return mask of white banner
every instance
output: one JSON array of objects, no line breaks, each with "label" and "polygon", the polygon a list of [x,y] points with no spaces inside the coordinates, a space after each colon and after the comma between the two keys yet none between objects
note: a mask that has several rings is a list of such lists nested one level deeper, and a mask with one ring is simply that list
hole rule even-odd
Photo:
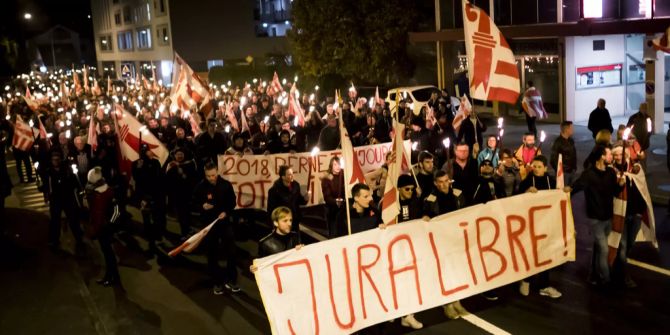
[{"label": "white banner", "polygon": [[[267,209],[267,194],[272,185],[279,177],[277,173],[280,166],[289,165],[293,170],[295,180],[304,188],[309,187],[312,193],[308,206],[323,203],[320,178],[328,169],[330,158],[342,156],[340,150],[324,151],[312,158],[309,152],[292,154],[256,155],[218,155],[218,169],[221,176],[232,183],[237,197],[237,208],[248,208]],[[357,156],[364,173],[379,169],[385,162],[385,156],[392,146],[392,142],[359,147],[355,148]],[[410,143],[406,143],[407,148]]]},{"label": "white banner", "polygon": [[467,208],[435,218],[429,222],[418,220],[391,226],[383,230],[377,229],[305,246],[299,250],[292,250],[253,261],[258,268],[255,274],[273,334],[345,334],[385,321],[452,302],[511,283],[575,259],[574,223],[569,195],[558,189],[533,194],[529,193]]}]

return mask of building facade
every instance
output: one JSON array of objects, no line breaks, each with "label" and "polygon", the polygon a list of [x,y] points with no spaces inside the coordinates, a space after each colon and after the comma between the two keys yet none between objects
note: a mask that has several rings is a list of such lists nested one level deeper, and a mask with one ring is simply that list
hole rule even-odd
[{"label": "building facade", "polygon": [[[607,100],[607,107],[614,118],[624,118],[636,112],[641,102],[647,102],[654,121],[654,129],[661,132],[670,104],[670,55],[655,51],[649,42],[670,27],[670,1],[652,0],[470,0],[470,2],[486,11],[500,28],[515,54],[522,83],[532,80],[542,93],[552,121],[571,120],[579,123],[587,121],[599,98]],[[463,42],[463,25],[461,0],[437,0],[436,5],[436,31],[410,33],[411,43],[435,43],[437,52],[438,83],[450,89],[453,75],[467,70]]]},{"label": "building facade", "polygon": [[120,78],[133,78],[142,73],[150,79],[153,65],[158,79],[168,83],[171,79],[173,56],[173,48],[170,19],[169,0],[91,0],[91,6],[98,71],[103,77]]}]

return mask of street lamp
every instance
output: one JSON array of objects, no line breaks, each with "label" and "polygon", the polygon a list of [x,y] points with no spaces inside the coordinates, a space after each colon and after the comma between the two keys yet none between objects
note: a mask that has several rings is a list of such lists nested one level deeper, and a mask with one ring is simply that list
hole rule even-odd
[{"label": "street lamp", "polygon": [[29,20],[33,19],[32,18],[32,14],[30,13],[24,13],[24,19]]}]

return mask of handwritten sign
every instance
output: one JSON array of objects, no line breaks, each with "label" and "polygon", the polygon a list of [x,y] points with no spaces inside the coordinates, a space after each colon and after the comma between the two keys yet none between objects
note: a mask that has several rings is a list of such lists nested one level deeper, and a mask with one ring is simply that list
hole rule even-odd
[{"label": "handwritten sign", "polygon": [[418,220],[326,241],[255,260],[258,270],[255,274],[273,334],[345,334],[388,320],[455,301],[511,283],[575,259],[574,223],[568,195],[558,189],[531,194],[525,194],[467,208],[435,218],[429,222]]}]

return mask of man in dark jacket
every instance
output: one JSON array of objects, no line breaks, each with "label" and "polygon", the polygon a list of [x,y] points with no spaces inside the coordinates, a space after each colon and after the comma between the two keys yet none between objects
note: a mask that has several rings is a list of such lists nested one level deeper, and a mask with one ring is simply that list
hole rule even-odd
[{"label": "man in dark jacket", "polygon": [[426,151],[419,152],[417,165],[413,172],[419,185],[418,185],[420,194],[419,195],[419,199],[422,200],[426,197],[431,193],[433,189],[434,172],[434,156],[430,152]]},{"label": "man in dark jacket", "polygon": [[168,164],[166,174],[166,181],[169,186],[167,194],[168,196],[170,207],[176,211],[178,221],[180,226],[182,238],[186,238],[190,231],[190,224],[191,212],[190,214],[192,192],[197,181],[196,176],[197,172],[196,165],[193,159],[186,160],[186,148],[177,147],[172,153],[174,160]]},{"label": "man in dark jacket", "polygon": [[308,203],[306,197],[312,192],[308,190],[306,196],[301,193],[300,184],[294,180],[293,170],[287,165],[279,166],[279,177],[268,191],[268,199],[267,212],[272,213],[275,208],[282,206],[288,207],[293,214],[293,222],[292,231],[298,232],[301,219],[302,218],[300,206]]},{"label": "man in dark jacket", "polygon": [[[351,193],[354,200],[348,204],[349,208],[349,220],[352,234],[376,228],[382,223],[380,213],[372,204],[373,201],[370,189],[366,184],[358,183],[352,187]],[[347,208],[342,208],[338,216],[339,236],[344,236],[348,234],[347,213]]]},{"label": "man in dark jacket", "polygon": [[319,146],[322,151],[336,150],[340,142],[340,133],[338,127],[338,123],[337,117],[333,114],[327,115],[327,124],[321,131],[319,138]]},{"label": "man in dark jacket", "polygon": [[[207,225],[217,220],[204,240],[207,250],[208,270],[214,284],[213,294],[218,295],[223,293],[224,287],[233,293],[241,291],[237,284],[237,276],[234,232],[231,217],[236,206],[236,197],[232,184],[219,176],[217,172],[217,165],[211,162],[204,166],[205,178],[196,187],[194,193],[194,202],[201,210],[201,219],[203,224]],[[220,251],[221,246],[225,248],[226,262],[226,269],[221,273],[219,265]]]},{"label": "man in dark jacket", "polygon": [[221,132],[217,130],[218,124],[214,119],[208,121],[207,131],[198,135],[195,140],[196,148],[196,155],[200,166],[204,166],[205,163],[210,162],[218,163],[218,154],[223,154],[227,148],[228,144],[226,139]]},{"label": "man in dark jacket", "polygon": [[156,241],[161,240],[164,236],[166,225],[166,204],[164,182],[164,177],[160,162],[154,158],[152,153],[144,143],[140,149],[140,158],[132,163],[132,176],[135,183],[135,199],[139,204],[139,208],[142,214],[144,228],[148,236],[150,251],[156,251]]},{"label": "man in dark jacket", "polygon": [[78,193],[81,187],[76,176],[71,169],[63,163],[63,158],[60,152],[54,151],[51,156],[51,165],[45,174],[43,184],[49,199],[50,218],[49,231],[49,246],[53,249],[59,248],[61,227],[61,214],[64,210],[70,228],[75,238],[76,242],[77,252],[81,251],[83,247],[82,232],[79,222],[79,212]]},{"label": "man in dark jacket", "polygon": [[420,218],[422,211],[422,206],[421,201],[417,196],[415,190],[415,183],[412,176],[404,174],[399,176],[397,183],[399,198],[400,211],[397,218],[397,222],[400,223]]},{"label": "man in dark jacket", "polygon": [[434,190],[423,200],[422,211],[423,219],[427,221],[434,217],[459,209],[459,202],[457,198],[453,193],[451,186],[451,182],[447,173],[443,170],[439,170],[435,173],[434,180]]},{"label": "man in dark jacket", "polygon": [[494,200],[505,197],[506,193],[504,187],[493,178],[494,174],[494,169],[491,160],[483,160],[480,166],[480,174],[478,183],[475,186],[475,191],[473,195],[472,205],[481,204]]},{"label": "man in dark jacket", "polygon": [[647,120],[650,117],[647,113],[647,103],[645,102],[640,104],[638,112],[630,116],[629,121],[628,119],[627,127],[635,126],[632,128],[632,132],[639,143],[642,151],[646,151],[650,145],[650,133],[648,129]]},{"label": "man in dark jacket", "polygon": [[573,180],[574,175],[577,169],[577,154],[575,145],[572,136],[574,132],[573,122],[569,121],[563,121],[560,126],[560,134],[553,143],[551,153],[551,166],[558,172],[558,160],[559,154],[562,155],[562,166],[563,168],[565,185],[571,185]]},{"label": "man in dark jacket", "polygon": [[300,234],[291,230],[292,224],[292,215],[290,209],[284,206],[281,206],[272,211],[271,217],[274,227],[273,232],[259,241],[258,257],[263,257],[282,252],[291,249],[300,245]]},{"label": "man in dark jacket", "polygon": [[472,199],[477,183],[479,173],[477,161],[469,156],[469,149],[467,144],[462,142],[456,145],[454,152],[455,157],[446,162],[442,167],[442,168],[450,177],[453,181],[454,192],[457,197],[461,196],[461,191],[464,198],[464,205],[466,206],[472,204]]},{"label": "man in dark jacket", "polygon": [[613,131],[612,121],[608,110],[605,107],[606,102],[603,98],[599,99],[597,104],[597,108],[593,110],[590,114],[588,122],[588,128],[592,133],[594,140],[599,130],[608,130],[611,134]]},{"label": "man in dark jacket", "polygon": [[611,281],[608,261],[608,236],[611,230],[614,198],[618,195],[625,183],[625,179],[620,176],[609,166],[612,162],[612,153],[609,147],[601,145],[596,145],[585,162],[585,170],[573,184],[572,194],[584,190],[587,216],[589,223],[590,229],[594,237],[594,244],[590,282],[598,284],[607,284]]}]

